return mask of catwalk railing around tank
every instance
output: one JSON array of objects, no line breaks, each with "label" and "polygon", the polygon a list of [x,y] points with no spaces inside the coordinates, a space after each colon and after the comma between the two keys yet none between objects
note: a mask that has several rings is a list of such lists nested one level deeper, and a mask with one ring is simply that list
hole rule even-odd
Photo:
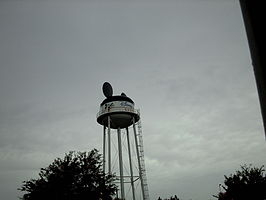
[{"label": "catwalk railing around tank", "polygon": [[125,112],[130,113],[138,114],[137,110],[136,110],[133,108],[126,106],[121,106],[117,107],[108,107],[104,109],[102,109],[98,112],[96,116],[97,116],[97,118],[102,115],[109,113],[121,112]]}]

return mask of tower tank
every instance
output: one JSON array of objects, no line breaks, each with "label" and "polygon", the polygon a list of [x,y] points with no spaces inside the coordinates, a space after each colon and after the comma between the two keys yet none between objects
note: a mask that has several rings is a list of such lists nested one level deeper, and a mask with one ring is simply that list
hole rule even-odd
[{"label": "tower tank", "polygon": [[107,127],[108,125],[108,116],[110,116],[111,124],[110,122],[110,127],[113,129],[124,128],[128,127],[133,124],[133,118],[135,118],[135,122],[139,121],[139,116],[137,112],[136,112],[134,108],[134,104],[133,100],[126,96],[122,94],[123,95],[115,96],[111,96],[106,98],[100,105],[100,110],[97,116],[97,122],[102,125]]},{"label": "tower tank", "polygon": [[110,128],[115,129],[122,128],[126,128],[133,124],[133,117],[136,123],[140,118],[138,114],[135,110],[134,107],[134,103],[132,99],[128,97],[123,93],[120,94],[122,95],[112,96],[113,92],[111,85],[107,82],[106,81],[103,85],[103,92],[106,97],[100,105],[100,110],[97,116],[97,122],[102,125],[108,127],[108,117],[110,117]]}]

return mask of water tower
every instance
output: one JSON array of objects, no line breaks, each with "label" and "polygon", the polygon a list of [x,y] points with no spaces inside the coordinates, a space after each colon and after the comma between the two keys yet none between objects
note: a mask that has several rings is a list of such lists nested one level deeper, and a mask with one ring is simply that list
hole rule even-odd
[{"label": "water tower", "polygon": [[[102,87],[104,95],[106,97],[100,105],[100,110],[97,115],[97,122],[103,126],[103,169],[105,173],[111,174],[115,173],[117,178],[119,191],[117,195],[120,199],[149,200],[149,197],[147,181],[145,169],[143,145],[141,126],[140,119],[140,114],[138,110],[135,110],[133,100],[124,94],[113,96],[113,90],[111,85],[107,82],[105,82]],[[114,138],[118,138],[114,143]],[[129,131],[132,130],[132,133]]]}]

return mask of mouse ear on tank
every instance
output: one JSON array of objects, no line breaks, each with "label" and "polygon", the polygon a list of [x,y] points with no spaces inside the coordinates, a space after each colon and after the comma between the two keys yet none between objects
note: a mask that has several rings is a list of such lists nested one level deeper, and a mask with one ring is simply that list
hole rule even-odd
[{"label": "mouse ear on tank", "polygon": [[111,97],[113,94],[113,90],[111,84],[107,82],[105,82],[102,87],[103,93],[106,98]]},{"label": "mouse ear on tank", "polygon": [[125,96],[127,95],[123,92],[122,91],[121,96]]}]

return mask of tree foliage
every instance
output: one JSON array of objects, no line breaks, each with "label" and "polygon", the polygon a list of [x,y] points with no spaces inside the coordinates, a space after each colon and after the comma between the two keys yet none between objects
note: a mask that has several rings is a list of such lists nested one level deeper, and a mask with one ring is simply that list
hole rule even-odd
[{"label": "tree foliage", "polygon": [[89,152],[70,152],[62,159],[58,158],[54,160],[52,164],[45,168],[41,168],[38,179],[33,179],[26,181],[24,181],[22,187],[18,189],[25,193],[21,199],[24,200],[83,200],[91,199],[94,200],[103,199],[107,200],[111,198],[114,194],[116,190],[116,186],[113,184],[114,176],[110,175],[105,175],[101,168],[102,167],[101,158],[96,149]]},{"label": "tree foliage", "polygon": [[[179,200],[179,198],[175,195],[173,196],[171,196],[170,198],[166,198],[163,200]],[[158,200],[162,200],[161,196],[160,198],[159,196]]]},{"label": "tree foliage", "polygon": [[263,166],[259,168],[245,165],[241,166],[241,170],[237,170],[235,174],[231,174],[229,177],[225,176],[224,184],[222,187],[224,191],[220,191],[218,195],[213,197],[219,198],[217,199],[220,200],[265,200],[266,198],[266,175],[264,174],[265,170]]}]

